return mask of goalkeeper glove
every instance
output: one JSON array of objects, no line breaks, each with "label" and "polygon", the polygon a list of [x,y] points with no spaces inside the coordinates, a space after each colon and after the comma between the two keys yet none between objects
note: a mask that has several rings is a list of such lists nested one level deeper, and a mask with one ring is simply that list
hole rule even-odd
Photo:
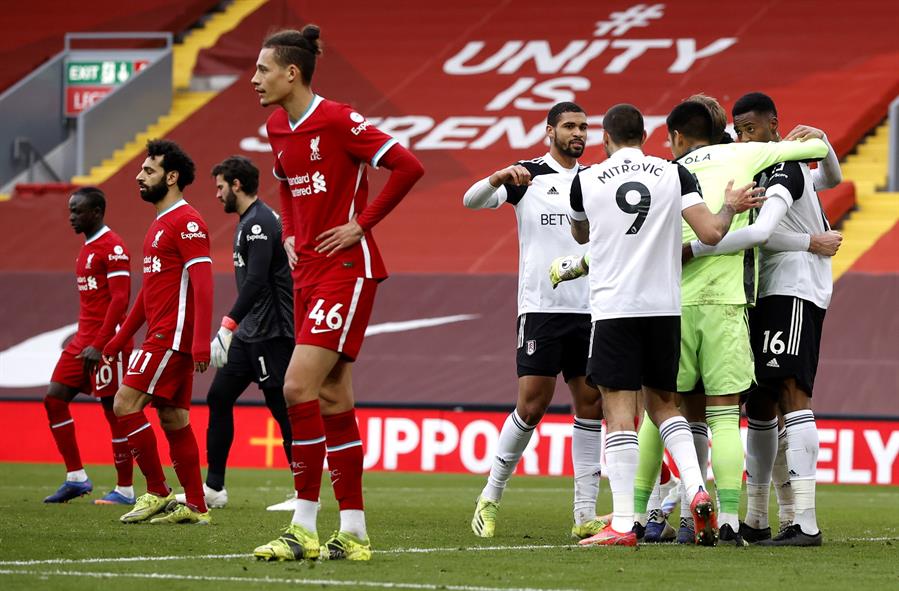
[{"label": "goalkeeper glove", "polygon": [[556,258],[552,261],[549,272],[550,276],[550,280],[554,289],[562,282],[579,278],[587,274],[589,270],[583,257],[570,255]]},{"label": "goalkeeper glove", "polygon": [[211,365],[217,368],[221,368],[227,363],[228,351],[232,341],[233,333],[237,328],[237,323],[228,316],[224,316],[222,320],[222,324],[213,340],[211,341],[210,348],[211,352],[210,359]]}]

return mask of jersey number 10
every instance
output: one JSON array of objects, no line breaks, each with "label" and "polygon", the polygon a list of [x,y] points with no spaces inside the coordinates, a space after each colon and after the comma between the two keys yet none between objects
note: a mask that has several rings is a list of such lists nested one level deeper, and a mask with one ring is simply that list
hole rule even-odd
[{"label": "jersey number 10", "polygon": [[[651,197],[649,189],[642,183],[632,181],[624,183],[619,187],[616,193],[616,202],[618,207],[624,212],[630,214],[636,214],[636,218],[625,234],[637,234],[643,226],[649,211],[651,202]],[[639,193],[640,198],[639,202],[635,204],[628,202],[626,198],[631,191]]]}]

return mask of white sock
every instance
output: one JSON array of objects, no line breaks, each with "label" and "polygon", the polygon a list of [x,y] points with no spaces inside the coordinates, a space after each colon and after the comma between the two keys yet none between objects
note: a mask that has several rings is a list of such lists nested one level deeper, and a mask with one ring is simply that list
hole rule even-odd
[{"label": "white sock", "polygon": [[639,458],[638,440],[636,431],[619,431],[607,434],[605,452],[607,471],[613,498],[613,510],[612,529],[621,533],[632,531],[634,520],[634,484]]},{"label": "white sock", "polygon": [[790,481],[789,469],[787,465],[786,452],[787,445],[786,430],[784,429],[779,431],[778,436],[778,445],[772,475],[772,479],[779,508],[778,513],[780,528],[788,524],[792,524],[795,514],[794,496]]},{"label": "white sock", "polygon": [[685,496],[688,500],[687,505],[687,515],[689,515],[689,505],[695,495],[704,484],[700,467],[694,445],[694,439],[690,426],[683,416],[675,416],[666,420],[658,427],[665,447],[673,459],[679,471],[681,480],[684,486]]},{"label": "white sock", "polygon": [[748,427],[746,462],[748,503],[745,523],[750,527],[761,529],[769,528],[768,511],[770,486],[773,467],[777,452],[777,428],[778,422],[776,418],[767,421],[748,418]]},{"label": "white sock", "polygon": [[77,482],[81,483],[87,481],[88,477],[85,470],[81,469],[75,471],[67,472],[66,481],[69,482]]},{"label": "white sock", "polygon": [[311,533],[317,533],[317,515],[319,507],[319,502],[302,499],[296,499],[294,514],[291,523],[299,525]]},{"label": "white sock", "polygon": [[583,419],[575,417],[573,422],[572,449],[572,459],[574,471],[574,501],[573,506],[574,520],[577,525],[581,525],[596,518],[596,500],[600,486],[602,441],[601,436],[601,419]]},{"label": "white sock", "polygon": [[813,412],[808,409],[784,414],[787,440],[786,458],[790,473],[791,487],[795,496],[795,516],[793,522],[799,525],[804,533],[814,535],[819,531],[816,519],[815,501],[816,468],[819,446],[819,439]]},{"label": "white sock", "polygon": [[117,486],[115,487],[115,491],[124,496],[130,498],[134,498],[134,490],[133,486]]},{"label": "white sock", "polygon": [[536,425],[529,427],[514,409],[504,423],[500,433],[498,445],[487,483],[480,496],[492,501],[499,502],[506,486],[530,440]]},{"label": "white sock", "polygon": [[348,532],[363,540],[367,539],[367,533],[364,510],[340,510],[340,531]]}]

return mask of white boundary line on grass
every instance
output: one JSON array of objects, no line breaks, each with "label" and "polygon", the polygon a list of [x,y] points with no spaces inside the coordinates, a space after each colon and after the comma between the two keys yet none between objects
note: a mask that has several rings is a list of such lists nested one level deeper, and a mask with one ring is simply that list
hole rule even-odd
[{"label": "white boundary line on grass", "polygon": [[[34,560],[0,561],[0,566],[68,565],[85,564],[120,563],[148,561],[169,561],[214,559],[227,560],[231,559],[252,558],[252,554],[240,553],[228,554],[145,556],[85,558],[81,559],[50,559]],[[508,545],[457,547],[399,548],[372,551],[376,554],[420,554],[450,552],[519,551],[534,550],[547,550],[571,548],[582,548],[575,544],[565,544],[561,545]],[[853,537],[830,540],[836,542],[874,542],[899,541],[899,537]]]},{"label": "white boundary line on grass", "polygon": [[214,582],[287,584],[303,586],[328,587],[342,586],[393,589],[411,589],[465,591],[574,591],[565,589],[548,589],[459,585],[420,583],[381,582],[375,581],[285,578],[263,577],[242,577],[187,575],[160,573],[132,573],[69,571],[55,570],[51,571],[2,569],[0,575],[16,575],[82,577],[106,579],[121,578]]}]

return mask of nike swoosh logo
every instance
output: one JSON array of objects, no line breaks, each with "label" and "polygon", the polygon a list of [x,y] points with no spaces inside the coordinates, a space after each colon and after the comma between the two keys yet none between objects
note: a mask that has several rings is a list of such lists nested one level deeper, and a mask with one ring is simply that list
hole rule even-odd
[{"label": "nike swoosh logo", "polygon": [[262,378],[258,381],[263,382],[270,378],[270,375],[266,375],[266,376]]},{"label": "nike swoosh logo", "polygon": [[311,334],[316,334],[330,332],[336,330],[336,329],[331,328],[323,329],[319,329],[315,327],[314,326],[311,330]]}]

